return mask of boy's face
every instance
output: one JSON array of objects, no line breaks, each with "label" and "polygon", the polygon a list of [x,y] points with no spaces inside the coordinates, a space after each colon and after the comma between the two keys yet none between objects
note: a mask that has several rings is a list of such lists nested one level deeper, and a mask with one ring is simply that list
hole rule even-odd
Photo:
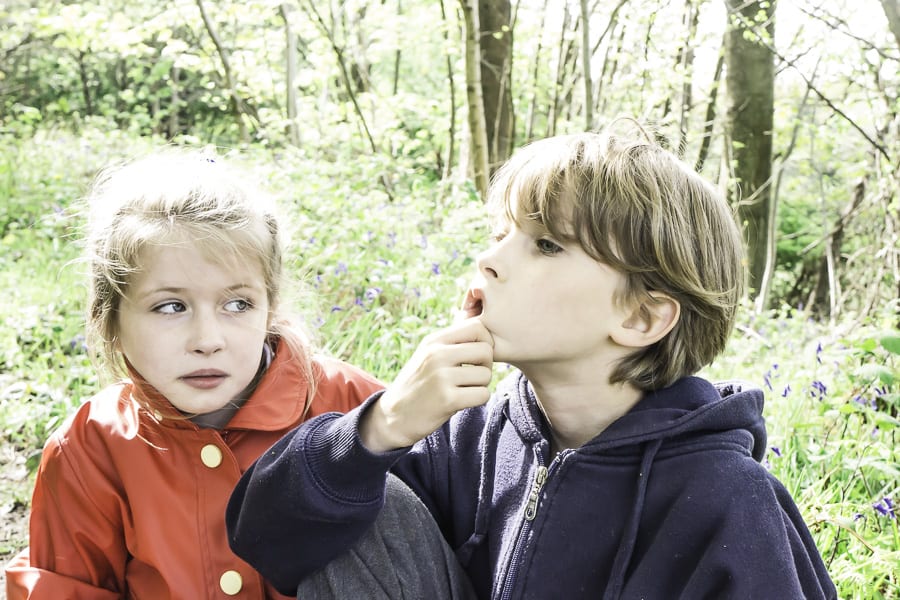
[{"label": "boy's face", "polygon": [[503,222],[494,237],[495,241],[477,260],[478,274],[470,289],[468,301],[477,300],[467,316],[478,314],[494,340],[494,359],[520,368],[532,381],[545,374],[570,380],[584,376],[608,376],[615,362],[628,353],[629,349],[617,345],[610,338],[610,331],[628,318],[624,308],[614,301],[615,294],[624,288],[625,276],[590,257],[577,242],[554,240],[540,223],[514,216],[521,224]]},{"label": "boy's face", "polygon": [[141,252],[142,271],[135,274],[121,303],[117,323],[119,347],[135,370],[178,409],[186,413],[205,414],[224,407],[241,393],[252,381],[260,364],[268,319],[268,301],[261,266],[241,262],[227,266],[211,261],[193,243],[147,246]]}]

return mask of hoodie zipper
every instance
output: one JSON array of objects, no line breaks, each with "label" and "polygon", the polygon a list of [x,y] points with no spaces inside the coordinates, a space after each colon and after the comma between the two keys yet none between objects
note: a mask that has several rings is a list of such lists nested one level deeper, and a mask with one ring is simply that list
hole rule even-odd
[{"label": "hoodie zipper", "polygon": [[513,585],[517,577],[519,561],[525,549],[525,541],[530,531],[533,521],[536,516],[540,501],[540,495],[549,475],[550,470],[544,465],[540,451],[536,451],[537,465],[535,475],[523,514],[523,521],[517,537],[499,599],[504,600],[509,600],[512,592]]}]

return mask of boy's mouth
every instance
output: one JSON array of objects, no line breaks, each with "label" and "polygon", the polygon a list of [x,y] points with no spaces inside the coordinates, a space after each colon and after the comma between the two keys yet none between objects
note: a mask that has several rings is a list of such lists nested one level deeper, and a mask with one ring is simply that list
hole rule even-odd
[{"label": "boy's mouth", "polygon": [[479,289],[473,289],[468,290],[464,301],[461,310],[465,318],[470,318],[482,315],[484,310],[484,303],[483,292]]}]

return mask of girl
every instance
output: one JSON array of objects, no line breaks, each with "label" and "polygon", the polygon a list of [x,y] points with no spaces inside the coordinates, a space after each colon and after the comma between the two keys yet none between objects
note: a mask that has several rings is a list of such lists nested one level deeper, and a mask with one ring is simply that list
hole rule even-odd
[{"label": "girl", "polygon": [[221,159],[194,152],[170,150],[101,175],[91,195],[87,244],[90,276],[88,327],[92,347],[106,372],[124,378],[89,400],[47,441],[36,480],[30,522],[30,548],[20,553],[6,569],[8,598],[143,599],[282,598],[273,587],[229,549],[224,520],[226,501],[242,473],[274,442],[305,419],[330,411],[349,411],[382,386],[374,377],[338,360],[313,355],[306,336],[280,316],[282,257],[279,226],[266,199],[240,179]]}]

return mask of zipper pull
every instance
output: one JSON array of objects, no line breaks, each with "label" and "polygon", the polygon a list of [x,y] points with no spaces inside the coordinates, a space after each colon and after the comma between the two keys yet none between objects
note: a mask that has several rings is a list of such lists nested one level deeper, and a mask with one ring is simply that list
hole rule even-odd
[{"label": "zipper pull", "polygon": [[548,470],[545,466],[541,465],[537,468],[535,479],[526,505],[524,517],[528,521],[532,521],[535,517],[537,509],[540,493],[547,479]]}]

